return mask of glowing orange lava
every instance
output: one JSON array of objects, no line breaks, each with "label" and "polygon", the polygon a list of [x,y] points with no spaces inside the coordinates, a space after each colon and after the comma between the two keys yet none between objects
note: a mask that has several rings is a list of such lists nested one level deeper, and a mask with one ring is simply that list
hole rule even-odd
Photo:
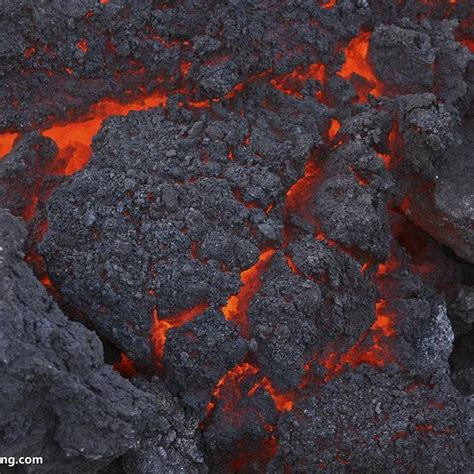
[{"label": "glowing orange lava", "polygon": [[121,358],[119,362],[117,362],[113,365],[113,369],[120,373],[123,377],[127,378],[131,378],[137,373],[134,362],[127,357],[125,353],[121,353]]},{"label": "glowing orange lava", "polygon": [[[206,412],[206,416],[209,416],[216,404],[215,399],[223,399],[223,389],[227,386],[237,386],[247,377],[257,374],[259,370],[254,366],[246,362],[237,365],[226,373],[217,383],[212,396],[211,400],[208,404]],[[232,400],[224,400],[223,411],[227,412],[231,412],[233,408]]]},{"label": "glowing orange lava", "polygon": [[386,338],[394,337],[396,333],[393,324],[396,315],[387,311],[385,301],[381,299],[376,305],[376,319],[370,330],[373,342],[371,346],[367,347],[365,343],[366,339],[366,335],[362,336],[358,342],[342,355],[336,352],[332,352],[320,363],[326,368],[328,372],[323,381],[328,381],[341,372],[342,372],[345,366],[357,367],[364,363],[378,367],[384,367],[387,363],[395,361],[385,343]]},{"label": "glowing orange lava", "polygon": [[371,85],[367,86],[358,81],[355,81],[355,86],[360,102],[366,102],[368,98],[369,93],[376,97],[380,97],[383,93],[383,84],[376,76],[368,56],[370,33],[361,31],[357,36],[350,41],[345,51],[345,62],[337,74],[348,81],[354,79],[353,75],[356,74],[365,79]]},{"label": "glowing orange lava", "polygon": [[334,139],[339,131],[340,129],[340,123],[337,119],[333,118],[331,120],[330,127],[328,131],[328,136],[330,141],[334,140]]},{"label": "glowing orange lava", "polygon": [[[238,388],[245,378],[258,375],[261,370],[248,362],[244,362],[237,365],[226,373],[218,382],[214,390],[212,398],[207,407],[207,417],[215,406],[215,400],[220,399],[223,403],[223,410],[230,413],[233,411],[234,401],[231,397],[225,396],[231,393],[238,397],[242,395]],[[264,376],[256,382],[248,392],[246,396],[252,397],[259,388],[266,390],[272,398],[277,409],[281,412],[290,411],[293,407],[295,395],[291,392],[283,393],[274,388],[270,380]]]},{"label": "glowing orange lava", "polygon": [[[323,381],[328,381],[338,374],[343,371],[346,365],[356,367],[364,363],[377,367],[384,367],[387,363],[396,362],[387,342],[397,334],[394,326],[397,316],[395,312],[390,310],[386,299],[382,298],[376,303],[375,308],[376,318],[370,329],[368,334],[363,335],[349,350],[342,354],[335,352],[331,352],[321,361],[321,365],[325,367],[328,372]],[[389,260],[384,264],[379,265],[376,277],[383,293],[384,286],[381,279],[399,268],[399,262],[392,255]],[[372,343],[368,347],[368,335],[372,337]]]},{"label": "glowing orange lava", "polygon": [[0,160],[4,158],[11,150],[15,141],[19,136],[19,134],[17,133],[3,132],[5,133],[0,133]]},{"label": "glowing orange lava", "polygon": [[24,57],[28,59],[29,58],[33,56],[36,52],[37,51],[35,47],[29,47],[24,50]]},{"label": "glowing orange lava", "polygon": [[47,129],[42,132],[43,136],[53,139],[56,143],[58,147],[58,153],[50,171],[54,174],[69,176],[82,169],[90,159],[91,151],[92,138],[96,135],[105,119],[113,115],[125,115],[132,111],[147,110],[151,108],[166,105],[167,97],[157,92],[146,97],[138,99],[130,103],[122,103],[109,99],[104,99],[92,106],[88,114],[82,119],[64,124],[55,125]]},{"label": "glowing orange lava", "polygon": [[313,197],[314,195],[314,187],[319,181],[322,175],[321,170],[317,165],[316,160],[309,159],[306,164],[304,174],[304,176],[295,182],[288,191],[286,195],[285,207],[288,212],[293,213],[297,213],[303,216],[310,221],[314,220],[310,213],[308,211],[308,205]]},{"label": "glowing orange lava", "polygon": [[248,396],[252,396],[258,388],[262,388],[266,390],[271,396],[273,400],[278,411],[282,412],[287,411],[291,411],[293,407],[294,398],[294,394],[289,392],[289,393],[284,394],[275,389],[272,385],[270,381],[267,377],[263,377],[260,381],[255,384],[248,392]]},{"label": "glowing orange lava", "polygon": [[156,307],[154,307],[151,330],[151,336],[154,352],[155,359],[158,365],[161,367],[164,353],[167,335],[168,331],[173,328],[179,327],[193,320],[208,308],[208,302],[203,302],[191,308],[182,311],[166,319],[159,319],[158,311]]},{"label": "glowing orange lava", "polygon": [[377,153],[378,157],[384,161],[384,164],[386,169],[390,169],[391,161],[391,156],[388,154]]},{"label": "glowing orange lava", "polygon": [[79,49],[85,53],[87,53],[87,52],[89,48],[87,40],[83,39],[80,39],[76,44]]},{"label": "glowing orange lava", "polygon": [[247,313],[250,302],[253,297],[259,290],[261,286],[261,276],[267,267],[276,250],[274,249],[267,249],[262,252],[256,264],[241,273],[241,282],[243,283],[238,294],[230,296],[226,304],[221,309],[227,320],[234,321],[240,328],[242,336],[248,338],[250,333],[248,325]]},{"label": "glowing orange lava", "polygon": [[330,9],[334,7],[336,4],[336,0],[323,0],[323,2],[321,6],[326,9]]},{"label": "glowing orange lava", "polygon": [[307,80],[311,79],[319,81],[323,85],[326,79],[326,69],[324,64],[314,63],[307,66],[299,66],[289,73],[283,74],[273,78],[270,82],[275,88],[288,95],[292,95],[299,98],[303,97],[300,91]]}]

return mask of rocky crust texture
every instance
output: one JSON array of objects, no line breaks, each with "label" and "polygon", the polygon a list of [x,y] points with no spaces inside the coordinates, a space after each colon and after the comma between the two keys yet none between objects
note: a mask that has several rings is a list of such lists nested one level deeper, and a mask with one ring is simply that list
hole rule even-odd
[{"label": "rocky crust texture", "polygon": [[170,473],[413,472],[472,472],[472,433],[474,282],[472,170],[474,73],[472,9],[468,2],[433,0],[44,0],[0,1],[0,208],[9,209],[0,213],[1,317],[0,455],[43,455],[47,472]]},{"label": "rocky crust texture", "polygon": [[24,262],[22,248],[25,230],[21,222],[3,209],[0,213],[0,312],[1,327],[0,334],[0,430],[2,434],[0,449],[3,456],[43,456],[44,464],[34,468],[36,472],[93,472],[105,468],[115,459],[126,454],[126,472],[137,472],[135,466],[144,465],[152,459],[154,468],[160,465],[163,472],[206,472],[203,460],[196,443],[196,421],[187,417],[177,401],[165,390],[141,388],[134,385],[104,364],[102,345],[96,335],[81,324],[68,321]]}]

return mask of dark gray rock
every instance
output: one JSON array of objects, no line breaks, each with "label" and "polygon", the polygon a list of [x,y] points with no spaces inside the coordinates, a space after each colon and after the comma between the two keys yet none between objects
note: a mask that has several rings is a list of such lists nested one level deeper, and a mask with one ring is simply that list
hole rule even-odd
[{"label": "dark gray rock", "polygon": [[384,84],[385,94],[390,95],[429,91],[433,83],[433,63],[435,59],[435,52],[432,47],[430,37],[426,34],[410,29],[403,28],[393,25],[379,25],[371,35],[370,48],[370,59],[374,65],[377,76]]},{"label": "dark gray rock", "polygon": [[436,175],[436,171],[443,167],[443,163],[449,156],[454,146],[461,144],[460,125],[460,118],[456,109],[450,105],[439,103],[433,94],[407,95],[399,99],[400,107],[400,128],[404,143],[404,166],[410,171],[414,171],[426,178],[433,179]]},{"label": "dark gray rock", "polygon": [[409,205],[406,213],[408,218],[431,235],[441,243],[453,249],[456,254],[469,262],[474,263],[474,250],[472,245],[474,224],[474,196],[472,186],[474,175],[474,166],[472,158],[472,152],[474,140],[474,123],[471,119],[466,125],[462,145],[451,148],[445,152],[445,157],[442,163],[437,163],[434,173],[437,174],[432,182],[424,183],[415,187],[408,192]]},{"label": "dark gray rock", "polygon": [[362,367],[322,385],[318,397],[311,397],[280,418],[279,426],[280,438],[277,454],[269,467],[269,472],[284,472],[285,466],[298,474],[316,469],[339,472],[349,468],[356,471],[363,470],[398,472],[406,472],[414,469],[429,472],[469,472],[473,461],[468,445],[469,439],[463,435],[468,432],[470,407],[467,400],[458,394],[447,378],[437,379],[435,389],[428,385],[419,384],[408,376],[400,374],[379,373],[368,367]]},{"label": "dark gray rock", "polygon": [[36,472],[94,472],[104,467],[133,447],[138,446],[142,433],[156,421],[155,397],[139,389],[113,371],[111,367],[104,365],[102,347],[96,335],[80,324],[68,321],[23,261],[22,247],[25,231],[19,220],[2,210],[0,214],[0,371],[1,375],[0,450],[3,456],[43,456],[44,463]]}]

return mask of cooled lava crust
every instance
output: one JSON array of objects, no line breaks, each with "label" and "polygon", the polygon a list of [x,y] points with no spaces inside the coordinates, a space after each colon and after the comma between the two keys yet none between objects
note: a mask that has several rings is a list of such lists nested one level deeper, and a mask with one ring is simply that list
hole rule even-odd
[{"label": "cooled lava crust", "polygon": [[39,472],[214,473],[401,472],[473,472],[472,427],[474,290],[473,286],[474,240],[473,151],[474,32],[472,3],[459,0],[301,0],[297,1],[7,0],[0,5],[0,203],[0,247],[1,319],[0,456],[44,455]]}]

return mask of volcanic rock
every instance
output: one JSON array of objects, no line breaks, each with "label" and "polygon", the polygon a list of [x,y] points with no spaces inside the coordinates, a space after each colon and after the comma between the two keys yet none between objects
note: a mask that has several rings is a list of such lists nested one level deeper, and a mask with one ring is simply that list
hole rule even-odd
[{"label": "volcanic rock", "polygon": [[[0,422],[2,436],[0,447],[3,456],[43,456],[44,462],[40,472],[57,472],[67,466],[69,472],[94,472],[105,467],[132,448],[139,449],[140,438],[146,430],[157,430],[157,416],[162,412],[171,418],[179,408],[166,406],[157,412],[157,399],[170,397],[157,390],[155,395],[136,387],[104,364],[101,342],[96,335],[81,324],[68,321],[23,261],[22,245],[26,230],[19,221],[2,209],[0,213],[0,285],[2,297],[0,304],[1,331],[0,338],[0,369],[2,376]],[[181,466],[203,464],[198,455],[194,460],[190,458],[186,464],[180,458],[176,462]]]}]

